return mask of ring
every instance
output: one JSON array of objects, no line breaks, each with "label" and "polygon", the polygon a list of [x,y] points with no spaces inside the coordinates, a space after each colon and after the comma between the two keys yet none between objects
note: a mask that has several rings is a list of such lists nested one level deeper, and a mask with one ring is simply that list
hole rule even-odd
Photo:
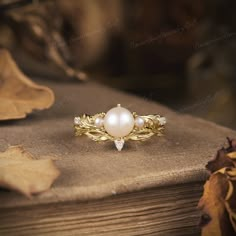
[{"label": "ring", "polygon": [[154,135],[161,136],[163,133],[166,122],[166,118],[162,116],[158,115],[147,115],[141,116],[134,112],[132,113],[127,109],[118,104],[117,107],[112,108],[106,113],[99,113],[92,116],[84,114],[85,115],[75,117],[74,120],[75,136],[87,135],[90,138],[95,141],[108,141],[106,140],[114,141],[116,147],[120,152],[124,145],[125,141],[131,140],[136,141],[143,141],[149,138]]}]

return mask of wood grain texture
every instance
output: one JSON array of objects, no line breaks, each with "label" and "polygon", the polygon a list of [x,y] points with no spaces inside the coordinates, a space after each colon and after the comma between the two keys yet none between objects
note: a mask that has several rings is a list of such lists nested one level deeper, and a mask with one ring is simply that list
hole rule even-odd
[{"label": "wood grain texture", "polygon": [[123,235],[127,236],[144,235],[160,235],[164,236],[173,235],[177,236],[198,235],[199,231],[197,225],[199,217],[196,207],[197,203],[202,191],[202,183],[196,183],[192,185],[183,185],[151,189],[146,191],[141,191],[134,193],[129,193],[94,201],[74,202],[51,204],[29,207],[22,207],[7,209],[0,209],[0,235],[11,236],[50,235],[54,236],[58,235],[69,236],[73,235],[92,236],[106,236]]}]

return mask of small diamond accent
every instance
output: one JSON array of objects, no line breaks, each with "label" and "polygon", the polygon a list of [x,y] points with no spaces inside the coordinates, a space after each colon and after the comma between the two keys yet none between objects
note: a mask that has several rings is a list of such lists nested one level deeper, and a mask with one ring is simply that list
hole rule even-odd
[{"label": "small diamond accent", "polygon": [[121,140],[115,140],[114,142],[116,147],[118,151],[121,151],[123,148],[125,142],[124,139],[119,139]]},{"label": "small diamond accent", "polygon": [[157,120],[159,120],[160,125],[165,125],[166,123],[166,118],[165,117],[161,117]]},{"label": "small diamond accent", "polygon": [[79,125],[81,122],[80,117],[75,117],[74,119],[74,123],[75,125]]}]

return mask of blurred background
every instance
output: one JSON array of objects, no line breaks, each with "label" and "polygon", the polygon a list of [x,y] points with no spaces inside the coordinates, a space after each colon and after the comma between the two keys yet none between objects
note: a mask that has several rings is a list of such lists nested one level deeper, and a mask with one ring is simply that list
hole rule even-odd
[{"label": "blurred background", "polygon": [[9,49],[20,67],[33,78],[38,77],[57,80],[61,83],[85,79],[86,75],[90,79],[143,97],[150,100],[159,102],[180,112],[195,115],[213,121],[222,125],[236,129],[236,65],[236,0],[200,0],[196,1],[182,0],[148,0],[144,1],[136,0],[49,0],[45,1],[13,0],[0,0],[0,46]]}]

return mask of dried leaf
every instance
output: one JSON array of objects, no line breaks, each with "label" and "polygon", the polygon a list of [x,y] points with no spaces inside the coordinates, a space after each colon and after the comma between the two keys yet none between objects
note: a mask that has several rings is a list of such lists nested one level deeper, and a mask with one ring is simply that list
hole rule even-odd
[{"label": "dried leaf", "polygon": [[59,176],[60,172],[55,166],[52,160],[48,159],[34,160],[31,154],[27,152],[20,146],[12,146],[4,152],[0,153],[0,186],[9,189],[15,190],[29,197],[33,194],[36,194],[48,190],[57,177]]},{"label": "dried leaf", "polygon": [[214,235],[215,236],[232,235],[231,232],[233,232],[227,214],[224,203],[224,199],[227,194],[228,188],[227,178],[221,173],[217,173],[212,175],[206,183],[204,187],[204,193],[202,198],[200,199],[198,207],[202,210],[204,217],[206,214],[209,218],[209,221],[204,224],[206,222],[201,222],[202,230],[202,236],[210,236]]},{"label": "dried leaf", "polygon": [[206,183],[204,187],[204,193],[201,199],[200,199],[198,207],[202,210],[202,217],[201,222],[202,232],[202,236],[208,236],[212,235],[217,236],[227,236],[236,235],[236,164],[235,160],[236,148],[236,144],[235,140],[228,139],[229,143],[229,147],[219,150],[215,159],[209,162],[207,166],[208,170],[212,173],[209,179]]},{"label": "dried leaf", "polygon": [[236,145],[235,140],[228,139],[229,147],[220,149],[217,153],[216,157],[213,160],[209,161],[207,165],[206,164],[206,169],[213,173],[216,171],[225,167],[236,167],[236,158],[234,158],[236,151]]},{"label": "dried leaf", "polygon": [[227,195],[225,201],[225,206],[228,213],[231,224],[234,230],[235,236],[236,234],[236,168],[232,168],[230,169],[226,169],[226,174],[228,177],[229,187]]},{"label": "dried leaf", "polygon": [[234,166],[233,162],[229,157],[228,159],[227,154],[225,150],[226,149],[222,149],[218,151],[216,156],[214,160],[208,162],[208,165],[207,163],[206,168],[212,173],[213,173],[218,170],[224,167],[232,167]]},{"label": "dried leaf", "polygon": [[46,62],[47,66],[51,65],[53,69],[58,69],[63,73],[63,77],[77,78],[82,81],[87,79],[87,75],[82,71],[73,68],[73,58],[64,36],[62,27],[64,23],[56,2],[49,2],[49,1],[42,4],[32,4],[7,12],[2,17],[12,30],[15,37],[20,48],[39,63],[43,61]]},{"label": "dried leaf", "polygon": [[236,159],[236,151],[229,153],[226,155],[232,159]]},{"label": "dried leaf", "polygon": [[4,49],[0,49],[0,120],[20,119],[26,117],[27,114],[33,112],[31,111],[35,109],[42,110],[48,108],[54,103],[54,95],[51,89],[47,88],[48,87],[38,85],[25,76],[19,69],[11,56],[8,51]]}]

